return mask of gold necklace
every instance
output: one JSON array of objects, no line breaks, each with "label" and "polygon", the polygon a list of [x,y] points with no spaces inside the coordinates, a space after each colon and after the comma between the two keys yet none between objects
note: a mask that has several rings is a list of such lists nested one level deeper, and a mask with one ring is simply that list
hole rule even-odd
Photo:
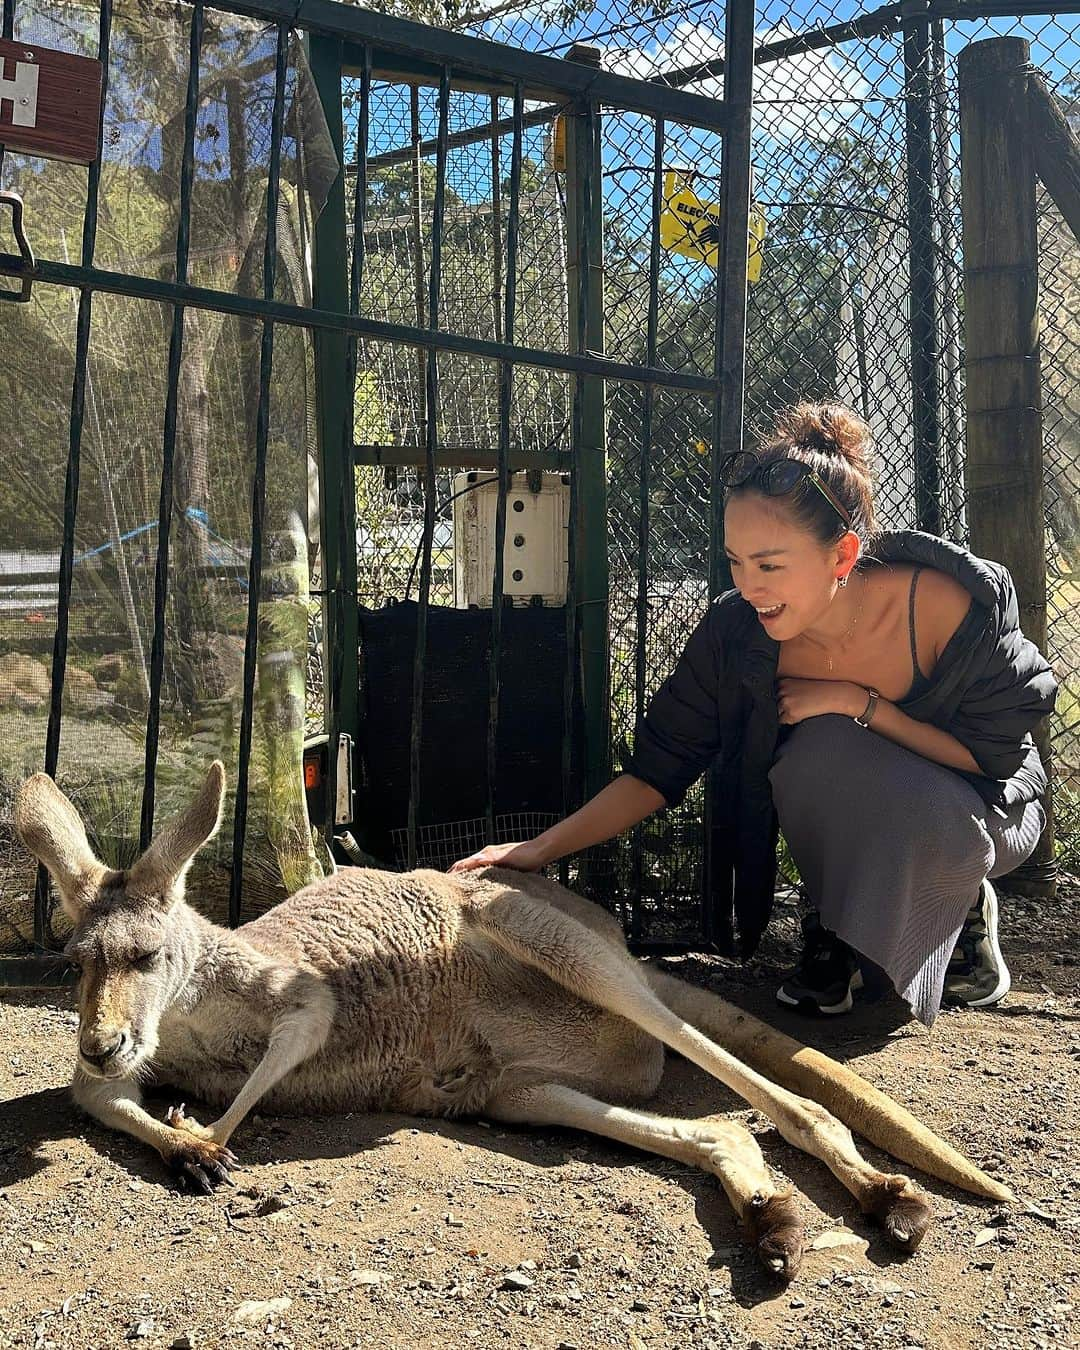
[{"label": "gold necklace", "polygon": [[[865,599],[866,582],[864,578],[860,583],[858,604],[851,622],[838,641],[838,646],[843,646],[851,639],[862,612]],[[826,649],[825,656],[827,669],[830,674],[834,671],[834,664],[831,652]]]}]

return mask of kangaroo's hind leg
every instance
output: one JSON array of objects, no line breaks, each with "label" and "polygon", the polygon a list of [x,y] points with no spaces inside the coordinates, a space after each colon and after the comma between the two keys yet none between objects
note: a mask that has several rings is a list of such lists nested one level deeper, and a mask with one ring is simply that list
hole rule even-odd
[{"label": "kangaroo's hind leg", "polygon": [[[844,1114],[883,1147],[897,1147],[905,1132],[895,1127],[901,1109],[846,1068],[816,1054],[812,1072],[800,1073],[795,1070],[795,1056],[808,1054],[803,1047],[715,995],[648,965],[641,968],[648,983],[672,1012],[777,1081],[832,1109],[848,1107]],[[861,1157],[849,1132],[838,1122],[832,1140],[849,1168],[850,1183],[846,1182],[864,1212],[877,1218],[898,1246],[913,1249],[925,1234],[933,1215],[926,1198],[911,1181],[901,1175],[881,1172]],[[838,1100],[840,1084],[839,1078],[850,1092]],[[929,1135],[912,1117],[910,1125]],[[881,1122],[874,1120],[874,1108],[880,1108]]]},{"label": "kangaroo's hind leg", "polygon": [[801,1264],[805,1228],[789,1192],[779,1193],[769,1175],[756,1140],[740,1122],[722,1119],[690,1120],[664,1117],[606,1103],[568,1086],[550,1082],[514,1086],[511,1081],[485,1106],[485,1114],[507,1122],[581,1129],[697,1167],[716,1176],[750,1236],[763,1263],[769,1270],[790,1280]]},{"label": "kangaroo's hind leg", "polygon": [[[549,978],[583,998],[638,1025],[724,1083],[748,1103],[768,1115],[788,1142],[821,1159],[860,1203],[871,1209],[882,1175],[859,1156],[849,1130],[821,1105],[780,1087],[709,1039],[683,1016],[669,1008],[648,983],[638,963],[601,940],[556,908],[507,886],[492,887],[491,897],[471,910],[471,917],[494,942],[519,960],[544,972]],[[919,1224],[896,1224],[889,1233],[904,1248],[911,1251],[923,1237],[932,1213],[924,1203]],[[900,1192],[912,1187],[906,1178],[898,1177],[889,1181]]]}]

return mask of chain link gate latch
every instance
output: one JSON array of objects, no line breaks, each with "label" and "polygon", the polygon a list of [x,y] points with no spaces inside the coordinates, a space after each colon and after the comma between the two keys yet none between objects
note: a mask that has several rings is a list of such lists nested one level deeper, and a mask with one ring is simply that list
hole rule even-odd
[{"label": "chain link gate latch", "polygon": [[21,289],[17,291],[0,288],[0,300],[22,303],[28,303],[31,297],[32,278],[30,274],[35,266],[34,254],[25,234],[23,222],[24,206],[20,195],[12,191],[0,190],[0,208],[9,207],[12,215],[12,228],[19,251],[19,255],[0,253],[0,275],[7,275],[21,280]]}]

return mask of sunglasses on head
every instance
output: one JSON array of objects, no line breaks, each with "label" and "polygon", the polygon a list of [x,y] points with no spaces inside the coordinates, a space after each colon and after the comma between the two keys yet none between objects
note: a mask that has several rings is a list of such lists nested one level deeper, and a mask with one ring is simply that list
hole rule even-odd
[{"label": "sunglasses on head", "polygon": [[738,451],[726,456],[720,466],[720,479],[727,490],[752,484],[767,496],[776,497],[790,495],[806,481],[817,490],[848,529],[852,529],[852,517],[834,493],[808,463],[792,458],[781,458],[762,465],[757,455],[750,451]]}]

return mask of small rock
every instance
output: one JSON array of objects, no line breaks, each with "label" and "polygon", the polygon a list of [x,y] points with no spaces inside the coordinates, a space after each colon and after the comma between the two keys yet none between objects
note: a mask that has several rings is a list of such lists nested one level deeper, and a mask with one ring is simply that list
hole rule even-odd
[{"label": "small rock", "polygon": [[348,1283],[353,1286],[372,1287],[389,1282],[393,1279],[389,1273],[370,1269],[360,1269],[351,1271],[348,1276]]},{"label": "small rock", "polygon": [[525,1291],[534,1288],[535,1281],[527,1275],[520,1271],[510,1271],[504,1277],[500,1288],[517,1291]]},{"label": "small rock", "polygon": [[448,1227],[457,1228],[464,1228],[464,1221],[449,1212],[444,1217],[444,1221]]},{"label": "small rock", "polygon": [[153,1334],[154,1328],[154,1321],[151,1319],[138,1322],[129,1328],[125,1336],[125,1340],[132,1341],[147,1338]]},{"label": "small rock", "polygon": [[824,1232],[816,1236],[810,1244],[811,1250],[818,1250],[845,1247],[854,1247],[858,1246],[866,1249],[869,1243],[854,1233],[836,1230]]},{"label": "small rock", "polygon": [[805,1301],[797,1297],[790,1300],[789,1307],[793,1309],[800,1309],[806,1307]]},{"label": "small rock", "polygon": [[292,1299],[286,1296],[267,1300],[245,1300],[233,1312],[231,1320],[239,1325],[256,1325],[268,1318],[286,1311],[291,1305]]},{"label": "small rock", "polygon": [[195,1341],[193,1332],[189,1331],[181,1334],[173,1339],[168,1350],[195,1350]]},{"label": "small rock", "polygon": [[636,1299],[631,1305],[631,1311],[641,1313],[650,1311],[650,1305],[646,1300],[640,1299]]},{"label": "small rock", "polygon": [[973,1241],[973,1246],[977,1248],[987,1244],[998,1239],[999,1233],[996,1228],[989,1227],[985,1227],[978,1232]]},{"label": "small rock", "polygon": [[575,1251],[568,1256],[565,1262],[565,1266],[570,1269],[580,1269],[582,1265],[581,1252]]},{"label": "small rock", "polygon": [[531,1272],[537,1270],[537,1264],[535,1260],[527,1259],[520,1262],[518,1269]]}]

